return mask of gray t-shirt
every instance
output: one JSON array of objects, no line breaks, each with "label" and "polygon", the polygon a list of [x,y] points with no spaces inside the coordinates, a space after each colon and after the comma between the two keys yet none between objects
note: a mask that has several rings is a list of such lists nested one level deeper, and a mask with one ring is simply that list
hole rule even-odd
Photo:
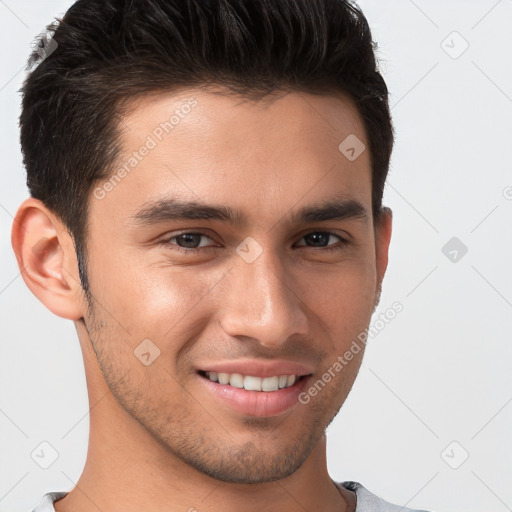
[{"label": "gray t-shirt", "polygon": [[[369,491],[360,483],[352,481],[346,481],[336,484],[342,486],[346,489],[353,491],[356,494],[357,500],[356,512],[428,512],[423,510],[417,510],[403,507],[398,505],[394,505],[378,497]],[[32,512],[55,512],[53,502],[66,496],[67,492],[58,491],[56,492],[50,492],[44,495],[40,503]]]}]

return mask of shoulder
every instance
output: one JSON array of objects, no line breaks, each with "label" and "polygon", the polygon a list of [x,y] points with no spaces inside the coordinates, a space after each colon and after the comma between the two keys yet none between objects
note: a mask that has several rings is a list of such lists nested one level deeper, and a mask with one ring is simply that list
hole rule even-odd
[{"label": "shoulder", "polygon": [[336,483],[336,485],[352,491],[356,494],[357,500],[356,508],[355,512],[427,512],[429,511],[412,509],[390,503],[377,496],[364,487],[361,483],[353,481],[343,481],[345,482]]},{"label": "shoulder", "polygon": [[[408,508],[390,503],[377,496],[364,487],[361,483],[353,481],[346,481],[335,484],[338,486],[354,492],[356,495],[357,500],[355,512],[429,512],[427,511]],[[57,491],[47,493],[43,496],[38,506],[31,512],[55,512],[54,502],[64,497],[68,492]]]},{"label": "shoulder", "polygon": [[37,506],[32,512],[55,512],[54,503],[56,501],[68,494],[68,492],[60,491],[54,491],[56,492],[51,492],[44,494],[40,502]]}]

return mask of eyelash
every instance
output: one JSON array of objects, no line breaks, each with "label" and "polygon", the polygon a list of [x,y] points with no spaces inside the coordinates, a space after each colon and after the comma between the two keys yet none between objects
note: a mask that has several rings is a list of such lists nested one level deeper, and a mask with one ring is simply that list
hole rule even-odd
[{"label": "eyelash", "polygon": [[[175,247],[172,249],[182,253],[194,254],[206,250],[216,249],[216,247],[188,248],[181,247],[170,242],[184,235],[200,235],[213,240],[206,233],[195,231],[186,231],[162,240],[161,244],[167,247],[171,245]],[[326,234],[336,236],[340,241],[340,245],[334,244],[325,247],[301,246],[324,251],[333,251],[342,250],[350,243],[346,239],[335,233],[327,231],[317,231],[319,230],[309,232],[302,236],[300,240],[311,234]]]}]

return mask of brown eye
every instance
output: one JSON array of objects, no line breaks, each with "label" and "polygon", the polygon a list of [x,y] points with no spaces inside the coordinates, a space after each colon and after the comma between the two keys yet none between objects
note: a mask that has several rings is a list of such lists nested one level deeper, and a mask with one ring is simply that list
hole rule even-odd
[{"label": "brown eye", "polygon": [[183,252],[195,252],[200,250],[213,248],[213,246],[205,244],[201,245],[201,239],[203,238],[212,241],[212,239],[205,234],[200,232],[184,232],[165,239],[161,243],[165,246],[169,246]]},{"label": "brown eye", "polygon": [[196,248],[197,244],[200,244],[201,238],[203,235],[196,233],[187,233],[174,237],[178,243],[177,243],[180,247],[191,248]]},{"label": "brown eye", "polygon": [[[331,232],[319,231],[314,231],[303,236],[302,239],[310,243],[309,247],[318,248],[328,250],[335,250],[342,249],[349,242],[338,235]],[[337,243],[328,243],[332,236],[338,239],[340,243],[336,244]]]}]

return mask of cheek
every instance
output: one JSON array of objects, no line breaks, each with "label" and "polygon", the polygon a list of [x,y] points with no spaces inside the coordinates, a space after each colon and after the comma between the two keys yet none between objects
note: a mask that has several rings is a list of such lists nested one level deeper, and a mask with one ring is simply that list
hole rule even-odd
[{"label": "cheek", "polygon": [[163,348],[169,345],[169,340],[177,342],[180,336],[192,337],[195,331],[208,317],[209,312],[205,310],[207,299],[225,274],[225,269],[218,268],[208,271],[193,267],[188,268],[161,264],[150,265],[139,257],[123,263],[110,261],[111,271],[106,279],[99,285],[102,303],[130,335],[133,340],[148,338],[153,339]]},{"label": "cheek", "polygon": [[360,324],[368,321],[372,313],[375,298],[376,276],[375,267],[370,263],[359,262],[347,262],[336,270],[309,272],[295,275],[292,281],[294,289],[299,297],[324,320],[332,325],[341,328]]}]

